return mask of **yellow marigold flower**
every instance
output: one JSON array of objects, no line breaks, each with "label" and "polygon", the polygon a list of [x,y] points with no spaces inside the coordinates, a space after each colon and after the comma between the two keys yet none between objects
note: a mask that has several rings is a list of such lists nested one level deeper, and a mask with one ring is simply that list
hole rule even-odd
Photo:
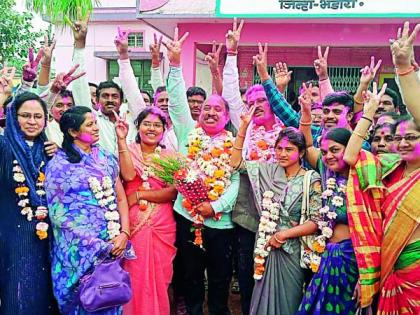
[{"label": "yellow marigold flower", "polygon": [[224,190],[224,187],[220,185],[215,185],[213,189],[218,195],[219,195],[223,194]]},{"label": "yellow marigold flower", "polygon": [[213,190],[212,190],[208,192],[208,198],[212,201],[214,201],[218,199],[219,197],[219,195]]},{"label": "yellow marigold flower", "polygon": [[224,178],[222,177],[225,175],[225,171],[221,169],[219,169],[214,172],[214,177],[218,179]]},{"label": "yellow marigold flower", "polygon": [[320,245],[316,240],[313,244],[313,249],[314,247],[315,252],[319,253],[323,253],[325,250],[325,246]]},{"label": "yellow marigold flower", "polygon": [[314,271],[314,273],[318,272],[319,266],[318,264],[315,264],[311,262],[310,265],[310,267],[313,273]]},{"label": "yellow marigold flower", "polygon": [[36,233],[40,240],[46,239],[48,236],[48,235],[47,231],[43,231],[39,230],[37,231],[36,232]]},{"label": "yellow marigold flower", "polygon": [[16,194],[27,193],[29,192],[29,188],[25,186],[21,186],[23,187],[17,187],[15,190],[15,192]]},{"label": "yellow marigold flower", "polygon": [[45,174],[41,172],[39,174],[38,181],[43,182],[45,181]]},{"label": "yellow marigold flower", "polygon": [[188,153],[192,155],[193,155],[197,154],[200,150],[198,147],[194,146],[190,146],[188,149]]},{"label": "yellow marigold flower", "polygon": [[224,152],[218,148],[213,148],[211,151],[211,155],[216,158],[220,157],[220,155]]},{"label": "yellow marigold flower", "polygon": [[226,143],[225,141],[223,146],[226,148],[230,148],[234,145],[233,144],[230,140],[227,140]]}]

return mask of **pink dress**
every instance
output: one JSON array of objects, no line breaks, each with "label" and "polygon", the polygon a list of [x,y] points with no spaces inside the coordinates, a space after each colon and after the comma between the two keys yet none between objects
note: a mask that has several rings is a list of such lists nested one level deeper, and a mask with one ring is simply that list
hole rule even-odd
[{"label": "pink dress", "polygon": [[[123,314],[128,315],[139,315],[143,314],[152,315],[163,315],[170,314],[170,307],[168,293],[168,287],[171,281],[173,272],[172,262],[176,254],[175,241],[176,225],[173,213],[173,207],[172,203],[164,203],[160,204],[151,204],[146,211],[140,211],[137,204],[131,207],[129,211],[131,239],[137,258],[133,260],[126,260],[124,267],[130,273],[133,295],[132,299],[128,304],[124,305]],[[143,159],[133,149],[140,150],[139,144],[132,144],[130,149],[137,174],[134,180],[125,184],[125,189],[127,196],[133,193],[141,186],[142,181],[139,175],[141,169],[139,163]],[[158,179],[151,177],[149,181],[152,190],[166,187],[166,185]]]}]

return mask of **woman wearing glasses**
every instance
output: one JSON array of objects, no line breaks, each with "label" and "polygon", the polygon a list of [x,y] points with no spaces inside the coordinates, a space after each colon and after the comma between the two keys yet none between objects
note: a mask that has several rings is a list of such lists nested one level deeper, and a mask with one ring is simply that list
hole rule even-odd
[{"label": "woman wearing glasses", "polygon": [[30,93],[23,93],[15,98],[7,111],[7,120],[4,136],[0,136],[0,262],[0,268],[3,272],[0,278],[0,314],[57,314],[56,304],[53,295],[50,271],[49,255],[50,233],[44,186],[44,172],[47,162],[47,156],[44,150],[44,144],[46,140],[44,132],[47,120],[47,110],[46,105],[37,95]]},{"label": "woman wearing glasses", "polygon": [[121,172],[129,205],[130,227],[131,241],[138,259],[125,262],[126,270],[130,272],[133,292],[133,298],[124,308],[124,314],[137,314],[164,315],[170,313],[168,287],[172,278],[172,261],[175,257],[176,249],[174,245],[176,228],[173,212],[173,203],[177,194],[175,188],[168,186],[153,174],[153,157],[165,155],[169,153],[161,143],[167,123],[164,112],[154,106],[146,109],[140,113],[135,123],[138,130],[136,142],[127,146],[126,139],[128,128],[124,121],[118,120],[116,130],[117,134]]}]

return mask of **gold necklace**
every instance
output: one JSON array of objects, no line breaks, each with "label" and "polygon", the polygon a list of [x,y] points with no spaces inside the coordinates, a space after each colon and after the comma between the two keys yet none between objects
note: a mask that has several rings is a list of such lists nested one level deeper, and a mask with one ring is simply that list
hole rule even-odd
[{"label": "gold necklace", "polygon": [[286,174],[286,177],[288,181],[295,178],[299,173],[302,168],[301,165],[298,170],[294,176],[287,176]]}]

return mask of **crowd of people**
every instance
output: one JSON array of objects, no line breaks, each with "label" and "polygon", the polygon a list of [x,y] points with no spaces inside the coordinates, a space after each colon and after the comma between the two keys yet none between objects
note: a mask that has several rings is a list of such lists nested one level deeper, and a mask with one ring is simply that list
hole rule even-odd
[{"label": "crowd of people", "polygon": [[[354,95],[347,91],[334,91],[328,76],[328,49],[318,48],[318,57],[314,62],[317,78],[302,84],[299,93],[300,112],[293,109],[284,94],[292,76],[285,63],[276,63],[274,78],[269,75],[267,60],[268,44],[260,44],[252,61],[262,82],[243,91],[240,86],[238,71],[238,49],[244,22],[235,20],[226,35],[226,59],[220,72],[222,45],[215,45],[206,57],[211,71],[214,93],[208,97],[201,87],[186,88],[181,65],[182,45],[188,35],[174,32],[173,39],[164,42],[156,37],[151,47],[153,96],[139,89],[129,58],[128,31],[118,28],[115,44],[119,57],[119,85],[112,81],[91,83],[85,77],[85,48],[89,17],[71,24],[74,36],[73,68],[50,79],[51,61],[55,45],[47,39],[37,55],[30,49],[19,86],[13,87],[14,68],[3,66],[0,75],[0,100],[4,113],[0,139],[0,277],[0,314],[108,314],[159,315],[170,314],[171,308],[178,314],[202,314],[205,301],[210,315],[230,314],[229,295],[234,269],[239,283],[242,313],[259,315],[304,314],[420,314],[420,300],[420,74],[413,47],[420,25],[411,30],[408,21],[401,27],[390,48],[400,94],[384,85],[380,87],[374,82],[382,63],[372,58],[370,64],[362,68],[359,87]],[[130,275],[132,296],[128,303],[87,310],[81,295],[86,276],[111,257],[120,257],[124,268]],[[183,194],[157,174],[158,160],[166,157],[181,158],[205,185],[207,200],[192,206]],[[170,66],[167,78],[163,78],[160,68],[161,45],[165,45]],[[115,294],[115,285],[100,286],[106,296]],[[203,228],[197,229],[196,215],[203,218]],[[171,285],[173,294],[172,306],[168,291]]]}]

